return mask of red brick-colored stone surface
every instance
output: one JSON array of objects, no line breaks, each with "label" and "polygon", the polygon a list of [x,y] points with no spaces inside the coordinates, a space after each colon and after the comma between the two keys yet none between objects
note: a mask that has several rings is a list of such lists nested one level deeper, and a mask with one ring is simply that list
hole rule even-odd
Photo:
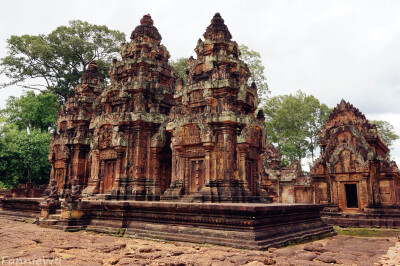
[{"label": "red brick-colored stone surface", "polygon": [[[388,265],[394,265],[399,262],[399,258],[392,253],[396,239],[390,238],[368,238],[341,236],[336,236],[310,243],[282,248],[272,248],[267,251],[254,251],[209,245],[179,242],[157,241],[116,237],[81,231],[73,233],[39,227],[33,224],[16,222],[0,219],[0,260],[4,260],[5,265],[19,259],[24,261],[42,259],[41,264],[45,261],[53,260],[53,265],[95,265],[244,265],[330,265],[334,263],[342,265],[372,265],[386,261]],[[379,258],[385,256],[384,260]]]}]

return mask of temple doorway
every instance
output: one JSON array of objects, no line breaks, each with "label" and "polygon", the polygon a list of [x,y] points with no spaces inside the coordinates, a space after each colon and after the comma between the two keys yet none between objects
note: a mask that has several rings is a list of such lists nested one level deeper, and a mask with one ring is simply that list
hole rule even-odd
[{"label": "temple doorway", "polygon": [[345,184],[346,200],[346,207],[349,208],[358,208],[358,199],[357,188],[357,184]]},{"label": "temple doorway", "polygon": [[112,189],[114,184],[115,178],[116,164],[116,160],[109,160],[105,161],[105,167],[103,189],[104,193],[106,192],[110,192]]},{"label": "temple doorway", "polygon": [[171,134],[168,132],[166,132],[166,141],[164,146],[161,152],[160,160],[159,177],[160,192],[162,194],[169,188],[171,183],[172,161],[172,151],[170,145],[171,147]]}]

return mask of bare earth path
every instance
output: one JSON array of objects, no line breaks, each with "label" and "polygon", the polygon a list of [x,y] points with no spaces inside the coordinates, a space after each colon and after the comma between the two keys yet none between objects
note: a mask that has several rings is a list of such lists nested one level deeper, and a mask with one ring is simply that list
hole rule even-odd
[{"label": "bare earth path", "polygon": [[330,265],[334,264],[353,265],[395,265],[400,262],[398,257],[400,246],[396,248],[396,238],[366,238],[343,236],[337,236],[309,243],[277,249],[273,248],[268,251],[257,251],[243,250],[226,247],[177,242],[167,242],[125,238],[90,233],[82,231],[73,233],[50,229],[42,228],[32,224],[0,219],[0,264],[5,265],[29,265],[34,263],[42,265],[53,263],[53,265],[225,265]]}]

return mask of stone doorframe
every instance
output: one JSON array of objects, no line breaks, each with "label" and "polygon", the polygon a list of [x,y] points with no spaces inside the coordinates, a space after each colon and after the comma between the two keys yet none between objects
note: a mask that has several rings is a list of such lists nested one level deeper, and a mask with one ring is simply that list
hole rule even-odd
[{"label": "stone doorframe", "polygon": [[[339,209],[340,207],[343,212],[357,212],[361,211],[360,205],[361,207],[360,188],[360,182],[356,181],[343,181],[345,182],[340,182],[340,187],[342,198],[343,199],[340,203]],[[346,185],[356,185],[357,201],[358,208],[349,208],[347,207],[347,203],[348,199],[347,198]]]}]

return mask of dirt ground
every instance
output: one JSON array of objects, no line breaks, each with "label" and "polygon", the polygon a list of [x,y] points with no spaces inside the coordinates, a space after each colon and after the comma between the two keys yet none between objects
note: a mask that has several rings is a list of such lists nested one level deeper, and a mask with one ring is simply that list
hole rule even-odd
[{"label": "dirt ground", "polygon": [[262,265],[400,265],[400,242],[396,243],[397,238],[393,237],[386,238],[356,237],[339,235],[313,242],[276,249],[272,248],[267,251],[258,251],[244,250],[227,247],[178,242],[156,241],[117,237],[87,232],[65,232],[58,230],[43,228],[33,224],[0,219],[0,259],[2,265],[133,265]]}]

